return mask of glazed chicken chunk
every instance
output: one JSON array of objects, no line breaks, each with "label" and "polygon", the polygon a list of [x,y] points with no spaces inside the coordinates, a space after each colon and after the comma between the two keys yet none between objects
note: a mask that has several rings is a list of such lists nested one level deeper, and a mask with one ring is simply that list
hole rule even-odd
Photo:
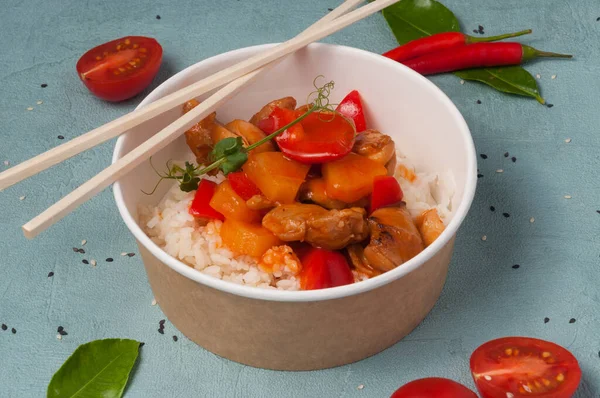
[{"label": "glazed chicken chunk", "polygon": [[293,110],[296,106],[296,100],[292,97],[285,97],[273,101],[264,106],[260,111],[253,115],[249,122],[255,125],[258,125],[259,121],[267,119],[274,109],[278,107],[280,108]]},{"label": "glazed chicken chunk", "polygon": [[362,208],[352,208],[340,210],[327,210],[317,205],[307,204],[291,204],[277,207],[265,215],[262,221],[262,225],[283,241],[287,242],[296,241],[304,241],[314,246],[332,250],[340,249],[349,244],[360,242],[366,239],[370,233],[366,219],[366,211]]},{"label": "glazed chicken chunk", "polygon": [[381,164],[386,166],[389,175],[393,175],[395,170],[396,162],[395,144],[391,137],[373,129],[369,129],[357,135],[352,151],[360,155],[364,156]]}]

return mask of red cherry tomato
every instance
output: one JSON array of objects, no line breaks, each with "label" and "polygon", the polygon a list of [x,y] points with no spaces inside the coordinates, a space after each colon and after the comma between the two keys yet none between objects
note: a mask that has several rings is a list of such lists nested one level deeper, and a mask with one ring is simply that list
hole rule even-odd
[{"label": "red cherry tomato", "polygon": [[260,189],[249,179],[245,172],[240,171],[238,172],[233,172],[228,174],[227,177],[233,190],[244,200],[248,200],[256,195],[260,195],[261,193]]},{"label": "red cherry tomato", "polygon": [[354,282],[354,278],[345,257],[338,252],[315,248],[311,248],[305,252],[300,257],[302,266],[302,270],[300,274],[300,282],[303,290],[311,290],[328,288],[350,284]]},{"label": "red cherry tomato", "polygon": [[[275,139],[281,151],[288,157],[301,163],[310,164],[325,163],[343,157],[351,151],[354,144],[355,136],[354,126],[340,115],[315,112],[305,117],[301,122],[292,126],[279,135]],[[302,116],[303,112],[297,112],[289,109],[275,108],[269,117],[259,123],[259,128],[268,134],[272,133]]]},{"label": "red cherry tomato", "polygon": [[201,180],[193,200],[189,209],[189,213],[193,216],[199,218],[224,220],[224,216],[212,208],[209,204],[216,191],[217,184],[208,180]]},{"label": "red cherry tomato", "polygon": [[353,120],[358,134],[366,129],[366,120],[364,114],[362,103],[359,92],[357,90],[353,90],[341,101],[336,110],[345,116]]},{"label": "red cherry tomato", "polygon": [[155,39],[141,36],[128,36],[102,44],[86,52],[78,61],[76,67],[79,77],[90,91],[100,98],[110,101],[121,101],[135,96],[148,86],[158,72],[162,59],[162,47]]},{"label": "red cherry tomato", "polygon": [[570,398],[576,391],[581,378],[581,370],[575,357],[563,347],[550,342],[533,338],[521,337],[507,337],[490,341],[477,348],[473,353],[470,360],[470,368],[477,387],[483,398],[531,397],[542,398]]},{"label": "red cherry tomato", "polygon": [[433,378],[425,378],[412,381],[402,386],[392,394],[391,398],[477,398],[477,395],[472,391],[466,387],[452,380],[443,378],[431,377]]},{"label": "red cherry tomato", "polygon": [[377,210],[379,208],[399,202],[403,199],[403,193],[399,184],[395,177],[391,176],[376,176],[373,181],[373,190],[371,196],[371,203],[370,212]]}]

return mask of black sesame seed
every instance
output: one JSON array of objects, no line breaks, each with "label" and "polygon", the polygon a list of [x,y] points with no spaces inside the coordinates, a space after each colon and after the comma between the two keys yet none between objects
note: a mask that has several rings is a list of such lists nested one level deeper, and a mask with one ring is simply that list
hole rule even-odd
[{"label": "black sesame seed", "polygon": [[600,214],[600,210],[596,210],[597,213]]},{"label": "black sesame seed", "polygon": [[7,325],[6,324],[2,324],[1,327],[3,331],[6,331],[7,329]]},{"label": "black sesame seed", "polygon": [[484,177],[484,175],[482,174],[478,174],[477,177],[480,178]]},{"label": "black sesame seed", "polygon": [[495,211],[495,207],[494,206],[490,206],[490,209],[493,213]]},{"label": "black sesame seed", "polygon": [[485,29],[484,28],[482,25],[478,25],[478,29],[481,31]]},{"label": "black sesame seed", "polygon": [[178,337],[174,335],[173,334],[173,338],[172,336],[174,342],[177,342],[178,341]]},{"label": "black sesame seed", "polygon": [[576,319],[575,318],[571,318],[569,321],[570,324],[572,324],[576,322]]},{"label": "black sesame seed", "polygon": [[16,334],[16,332],[17,332],[15,328],[12,328],[11,330],[12,334]]},{"label": "black sesame seed", "polygon": [[48,85],[44,83],[45,84],[41,84],[42,89],[43,88],[46,88]]},{"label": "black sesame seed", "polygon": [[145,342],[140,342],[139,347],[143,347],[145,344]]},{"label": "black sesame seed", "polygon": [[516,264],[512,266],[513,269],[517,269],[521,267],[520,266],[519,264]]},{"label": "black sesame seed", "polygon": [[161,16],[160,15],[156,15],[156,19],[159,20],[161,19]]},{"label": "black sesame seed", "polygon": [[544,318],[544,323],[547,323],[551,320],[547,317]]},{"label": "black sesame seed", "polygon": [[551,108],[555,105],[549,103],[545,105],[549,108]]},{"label": "black sesame seed", "polygon": [[64,330],[64,327],[62,326],[58,326],[57,331],[59,333]]},{"label": "black sesame seed", "polygon": [[479,34],[479,31],[475,29],[472,31],[477,34],[478,32]]},{"label": "black sesame seed", "polygon": [[480,154],[480,156],[482,159],[486,159],[489,157],[485,154]]},{"label": "black sesame seed", "polygon": [[481,104],[482,103],[481,100],[477,100],[476,102],[477,104]]},{"label": "black sesame seed", "polygon": [[503,216],[507,218],[510,217],[510,214],[505,212],[504,214],[503,212]]},{"label": "black sesame seed", "polygon": [[505,152],[504,155],[505,158],[508,158],[509,156],[509,152]]},{"label": "black sesame seed", "polygon": [[57,138],[61,140],[63,140],[65,137],[61,135],[58,135]]},{"label": "black sesame seed", "polygon": [[59,331],[59,333],[61,336],[65,336],[69,334],[65,331],[63,330],[61,331]]},{"label": "black sesame seed", "polygon": [[132,257],[135,256],[135,253],[128,253],[127,255],[128,257]]},{"label": "black sesame seed", "polygon": [[158,331],[159,333],[164,335],[164,329],[158,329]]},{"label": "black sesame seed", "polygon": [[87,265],[88,264],[89,264],[88,260],[84,259],[83,258],[82,263]]},{"label": "black sesame seed", "polygon": [[159,321],[159,325],[164,325],[165,323],[165,319],[163,319]]},{"label": "black sesame seed", "polygon": [[328,11],[333,11],[333,8],[328,8]]},{"label": "black sesame seed", "polygon": [[517,158],[513,156],[511,159],[514,164],[517,160]]},{"label": "black sesame seed", "polygon": [[80,248],[78,251],[79,253],[84,254],[86,253],[84,249]]},{"label": "black sesame seed", "polygon": [[54,272],[49,272],[48,275],[48,277],[53,277],[54,276]]},{"label": "black sesame seed", "polygon": [[600,17],[597,17],[596,21],[600,21]]},{"label": "black sesame seed", "polygon": [[114,261],[113,258],[109,258],[111,257],[108,258],[104,261],[109,262],[113,262]]},{"label": "black sesame seed", "polygon": [[79,252],[79,249],[75,247],[74,246],[72,250],[77,253]]}]

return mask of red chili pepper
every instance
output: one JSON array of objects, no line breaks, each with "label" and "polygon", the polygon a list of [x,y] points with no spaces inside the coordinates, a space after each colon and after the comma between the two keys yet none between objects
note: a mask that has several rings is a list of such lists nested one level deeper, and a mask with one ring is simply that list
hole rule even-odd
[{"label": "red chili pepper", "polygon": [[345,116],[353,120],[358,134],[366,129],[366,122],[360,95],[357,90],[353,90],[341,101],[336,110]]},{"label": "red chili pepper", "polygon": [[216,190],[217,184],[211,181],[205,180],[201,180],[193,200],[188,211],[192,216],[200,218],[217,219],[223,221],[224,217],[223,215],[212,208],[209,204]]},{"label": "red chili pepper", "polygon": [[302,290],[311,290],[328,288],[350,284],[354,282],[354,278],[346,258],[339,252],[316,248],[311,248],[305,254],[300,257],[302,265],[302,270],[300,274],[300,281]]},{"label": "red chili pepper", "polygon": [[446,50],[426,55],[403,62],[403,64],[418,72],[423,75],[427,75],[474,68],[500,66],[517,65],[539,57],[572,58],[572,55],[560,54],[540,51],[529,46],[516,43],[509,42],[507,43],[479,43],[454,49]]},{"label": "red chili pepper", "polygon": [[260,195],[261,193],[260,189],[249,179],[245,172],[241,171],[237,172],[228,173],[227,177],[232,188],[243,200],[247,201],[252,197],[256,195]]},{"label": "red chili pepper", "polygon": [[371,196],[371,201],[370,212],[373,212],[379,208],[399,202],[403,199],[403,193],[399,184],[395,177],[391,176],[378,176],[374,178],[373,185],[373,190]]},{"label": "red chili pepper", "polygon": [[483,42],[491,42],[524,35],[532,33],[531,29],[523,31],[488,37],[472,37],[459,32],[448,32],[436,34],[426,37],[414,40],[389,51],[382,55],[396,61],[401,62],[427,54],[437,52],[448,49],[461,47],[465,45]]}]

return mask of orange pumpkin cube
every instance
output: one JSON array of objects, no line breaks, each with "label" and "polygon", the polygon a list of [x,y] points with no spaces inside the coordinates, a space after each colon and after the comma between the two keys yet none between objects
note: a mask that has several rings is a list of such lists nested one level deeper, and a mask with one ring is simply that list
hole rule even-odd
[{"label": "orange pumpkin cube", "polygon": [[346,203],[351,203],[359,200],[372,192],[374,177],[381,175],[387,175],[387,168],[379,163],[366,157],[361,156],[354,153],[350,153],[341,159],[331,162],[322,165],[322,174],[325,181],[327,194],[330,198],[342,201]]},{"label": "orange pumpkin cube", "polygon": [[252,224],[230,219],[226,219],[221,227],[220,234],[223,244],[228,248],[236,255],[248,255],[258,259],[262,257],[264,253],[273,247],[283,244],[278,238],[260,224]]},{"label": "orange pumpkin cube", "polygon": [[300,187],[305,180],[307,174],[311,166],[304,164],[286,158],[282,152],[272,152],[252,153],[251,151],[248,161],[244,164],[243,169],[246,173],[248,177],[261,191],[269,200],[284,204],[289,203],[293,203]]},{"label": "orange pumpkin cube", "polygon": [[259,211],[248,208],[245,201],[233,190],[228,180],[226,180],[218,185],[215,193],[209,203],[210,207],[222,214],[225,218],[250,223],[256,223],[261,221],[261,215]]}]

